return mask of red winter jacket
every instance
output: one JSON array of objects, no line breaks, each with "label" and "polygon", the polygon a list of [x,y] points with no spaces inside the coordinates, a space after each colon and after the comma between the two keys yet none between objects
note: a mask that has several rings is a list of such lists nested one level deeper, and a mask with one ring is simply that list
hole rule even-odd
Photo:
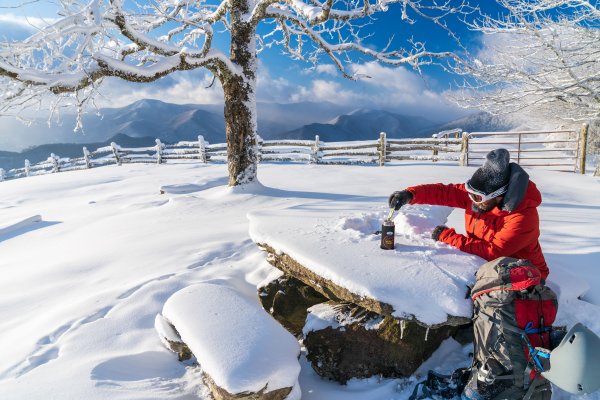
[{"label": "red winter jacket", "polygon": [[465,228],[467,236],[458,233],[452,228],[445,229],[439,236],[439,240],[468,253],[475,254],[489,261],[504,256],[530,260],[540,271],[544,280],[549,272],[538,239],[540,234],[537,208],[541,203],[541,195],[535,184],[529,181],[524,197],[512,212],[504,211],[497,207],[486,213],[477,213],[471,209],[472,202],[469,197],[464,184],[429,184],[406,188],[414,195],[410,204],[426,204],[446,206],[465,209]]}]

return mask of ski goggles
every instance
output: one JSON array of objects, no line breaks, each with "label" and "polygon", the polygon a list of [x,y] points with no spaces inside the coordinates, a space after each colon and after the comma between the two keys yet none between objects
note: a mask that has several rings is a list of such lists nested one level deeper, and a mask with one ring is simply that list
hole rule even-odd
[{"label": "ski goggles", "polygon": [[497,197],[505,193],[508,189],[508,185],[506,185],[489,194],[486,194],[480,191],[475,189],[471,186],[469,182],[466,182],[465,187],[471,200],[476,203],[482,203]]}]

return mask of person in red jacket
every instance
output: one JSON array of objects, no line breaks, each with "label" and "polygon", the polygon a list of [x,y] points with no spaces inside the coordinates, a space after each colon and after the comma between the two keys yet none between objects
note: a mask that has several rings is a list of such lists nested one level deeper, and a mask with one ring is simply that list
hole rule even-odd
[{"label": "person in red jacket", "polygon": [[539,241],[540,230],[537,208],[542,202],[541,194],[526,172],[518,164],[509,162],[510,156],[506,149],[497,149],[487,153],[485,162],[465,184],[428,184],[411,187],[392,193],[389,198],[389,205],[397,210],[405,204],[425,204],[445,206],[465,209],[465,224],[466,236],[458,233],[453,228],[438,226],[432,231],[432,238],[437,241],[441,241],[466,252],[477,255],[488,261],[504,256],[528,260],[539,269],[544,280],[548,277],[549,271]]}]

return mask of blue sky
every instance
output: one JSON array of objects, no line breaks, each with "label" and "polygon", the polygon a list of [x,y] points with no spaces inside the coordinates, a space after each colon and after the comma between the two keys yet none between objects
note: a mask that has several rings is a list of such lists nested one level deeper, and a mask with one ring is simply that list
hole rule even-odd
[{"label": "blue sky", "polygon": [[[365,59],[353,66],[356,71],[369,75],[371,79],[352,81],[343,78],[330,63],[322,63],[315,69],[311,69],[309,64],[291,59],[282,53],[282,49],[276,47],[260,53],[258,100],[268,102],[328,101],[359,108],[385,108],[400,114],[425,115],[443,121],[466,113],[445,101],[442,94],[450,88],[450,83],[456,78],[435,67],[425,68],[423,78],[408,67],[388,67]],[[175,103],[222,103],[222,92],[218,84],[208,89],[206,87],[212,79],[205,70],[175,73],[153,84],[131,84],[116,80],[107,80],[102,92],[106,95],[97,102],[101,106],[122,106],[142,98],[152,98]],[[368,45],[381,48],[393,34],[395,46],[403,44],[405,39],[412,37],[426,42],[429,50],[457,50],[454,41],[441,29],[428,22],[417,20],[412,26],[400,21],[400,8],[394,5],[387,13],[378,15],[375,23],[367,28],[375,35],[366,41]],[[15,7],[32,0],[0,0],[0,37],[23,38],[45,19],[56,18],[57,7],[52,0],[33,1],[22,7]],[[472,50],[480,46],[480,37],[467,29],[457,20],[450,22],[465,45]],[[483,1],[482,5],[494,13],[496,7],[492,1]]]}]

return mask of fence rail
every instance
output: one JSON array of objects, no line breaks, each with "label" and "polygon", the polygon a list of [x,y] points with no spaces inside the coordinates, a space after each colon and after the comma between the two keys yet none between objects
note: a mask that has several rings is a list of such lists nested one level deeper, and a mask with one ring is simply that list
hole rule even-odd
[{"label": "fence rail", "polygon": [[[488,151],[499,146],[507,148],[516,162],[524,166],[567,167],[571,171],[576,171],[579,160],[579,172],[585,173],[585,146],[587,135],[587,124],[577,136],[575,131],[535,132],[483,132],[467,133],[457,129],[438,133],[431,138],[411,139],[388,139],[383,131],[378,140],[339,142],[322,142],[317,135],[314,140],[258,140],[259,162],[303,162],[319,164],[377,164],[382,166],[391,161],[407,160],[438,161],[457,161],[461,165],[477,165],[482,163]],[[173,144],[164,144],[157,138],[155,146],[139,148],[126,148],[114,143],[90,152],[83,146],[83,156],[78,158],[62,158],[52,153],[46,161],[31,165],[27,159],[23,168],[17,168],[6,171],[0,168],[0,181],[30,176],[67,171],[87,169],[110,164],[137,163],[166,163],[178,160],[196,160],[203,163],[214,162],[227,162],[227,149],[225,143],[209,144],[200,135],[197,141],[184,141]],[[555,138],[560,134],[568,134],[567,139]],[[596,172],[600,175],[600,164]],[[546,140],[536,139],[544,136]],[[551,165],[547,160],[554,160]]]},{"label": "fence rail", "polygon": [[509,150],[514,161],[524,167],[541,167],[554,170],[585,173],[586,150],[588,125],[584,124],[579,132],[572,130],[548,131],[532,131],[492,132],[474,132],[466,134],[465,143],[466,148],[465,153],[464,165],[481,165],[485,159],[485,155],[492,149],[500,146]]}]

